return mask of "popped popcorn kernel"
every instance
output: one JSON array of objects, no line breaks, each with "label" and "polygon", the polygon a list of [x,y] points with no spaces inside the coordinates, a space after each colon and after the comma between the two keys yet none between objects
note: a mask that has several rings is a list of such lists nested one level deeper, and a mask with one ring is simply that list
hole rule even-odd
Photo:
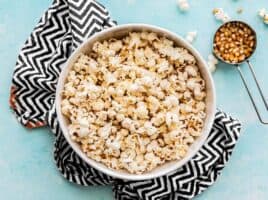
[{"label": "popped popcorn kernel", "polygon": [[268,14],[265,8],[263,8],[259,10],[258,14],[262,19],[265,24],[268,24]]},{"label": "popped popcorn kernel", "polygon": [[193,43],[197,36],[197,31],[191,31],[189,32],[188,32],[185,39],[190,43]]},{"label": "popped popcorn kernel", "polygon": [[208,65],[209,71],[213,73],[216,69],[217,63],[218,65],[218,60],[217,59],[214,55],[210,54],[208,57]]},{"label": "popped popcorn kernel", "polygon": [[190,7],[189,2],[188,4],[188,0],[178,0],[178,5],[181,11],[188,11]]},{"label": "popped popcorn kernel", "polygon": [[230,18],[228,14],[224,12],[225,11],[221,8],[217,8],[213,9],[213,14],[217,20],[218,20],[224,23],[230,20]]}]

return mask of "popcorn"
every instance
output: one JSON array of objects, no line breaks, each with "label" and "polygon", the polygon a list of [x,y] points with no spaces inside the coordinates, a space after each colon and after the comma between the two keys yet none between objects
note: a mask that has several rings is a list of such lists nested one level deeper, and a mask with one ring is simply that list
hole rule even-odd
[{"label": "popcorn", "polygon": [[110,42],[109,48],[114,51],[117,52],[121,49],[123,45],[122,42],[123,41],[118,40],[116,41],[115,41],[111,43]]},{"label": "popcorn", "polygon": [[122,114],[117,114],[116,117],[117,121],[120,122],[124,120],[125,116]]},{"label": "popcorn", "polygon": [[120,150],[121,145],[119,139],[118,138],[116,139],[113,141],[112,142],[109,138],[106,142],[106,145],[112,149],[117,151]]},{"label": "popcorn", "polygon": [[174,124],[178,124],[179,122],[179,118],[178,114],[170,112],[166,113],[166,123],[169,127],[170,126],[174,123]]},{"label": "popcorn", "polygon": [[191,65],[188,65],[187,67],[186,65],[185,72],[187,72],[187,75],[194,77],[198,76],[197,75],[198,70],[196,69],[197,68]]},{"label": "popcorn", "polygon": [[180,106],[180,110],[182,114],[189,113],[193,110],[192,109],[191,106],[190,106],[186,104],[181,104]]},{"label": "popcorn", "polygon": [[102,100],[98,100],[100,101],[93,102],[92,105],[92,109],[96,111],[100,111],[104,108],[104,104]]},{"label": "popcorn", "polygon": [[137,108],[135,113],[136,113],[139,118],[144,119],[148,118],[148,112],[147,107],[144,102],[140,102],[137,104]]},{"label": "popcorn", "polygon": [[[113,169],[120,170],[126,170],[131,173],[140,174],[151,170],[167,161],[182,159],[188,151],[188,144],[192,144],[200,134],[203,127],[206,106],[205,101],[206,94],[204,81],[199,72],[196,60],[185,48],[175,46],[174,42],[163,37],[159,37],[156,33],[141,32],[133,32],[121,39],[112,39],[100,42],[94,42],[92,55],[80,55],[67,76],[62,95],[61,110],[68,121],[68,130],[71,137],[88,157]],[[211,63],[216,62],[211,59]]]},{"label": "popcorn", "polygon": [[259,10],[258,14],[262,19],[265,24],[268,24],[268,14],[265,8],[263,8]]},{"label": "popcorn", "polygon": [[166,79],[162,80],[160,83],[160,87],[164,90],[169,90],[169,89],[171,86],[170,82]]},{"label": "popcorn", "polygon": [[151,120],[153,124],[153,125],[158,126],[159,126],[165,122],[165,114],[163,113],[159,113],[153,118],[151,119],[153,120]]},{"label": "popcorn", "polygon": [[[86,69],[87,71],[87,73],[94,73],[98,71],[97,66],[98,68],[98,64],[95,60],[91,59],[90,59]],[[85,56],[84,59],[87,59]]]},{"label": "popcorn", "polygon": [[194,78],[190,78],[189,80],[188,78],[186,85],[189,89],[193,91],[195,89],[196,85],[197,84],[195,79]]},{"label": "popcorn", "polygon": [[146,76],[140,79],[141,84],[142,84],[148,87],[152,86],[153,82],[153,78],[149,76]]},{"label": "popcorn", "polygon": [[223,22],[224,23],[230,20],[230,18],[227,13],[226,14],[222,8],[215,8],[214,10],[213,8],[213,13],[216,19]]},{"label": "popcorn", "polygon": [[161,105],[159,101],[156,97],[153,96],[149,96],[147,99],[147,100],[149,104],[149,108],[150,112],[155,113],[156,113],[160,106]]},{"label": "popcorn", "polygon": [[81,127],[89,127],[89,124],[87,118],[83,117],[85,118],[78,119],[80,120],[78,122]]},{"label": "popcorn", "polygon": [[126,118],[121,122],[122,126],[123,127],[127,129],[131,129],[133,123],[131,119],[130,118]]},{"label": "popcorn", "polygon": [[146,148],[147,152],[151,152],[157,150],[159,147],[158,142],[155,140],[152,141],[152,142],[148,144]]},{"label": "popcorn", "polygon": [[195,87],[194,90],[194,95],[197,100],[201,100],[205,97],[205,93],[203,92],[201,92],[201,88],[199,87]]},{"label": "popcorn", "polygon": [[65,90],[64,93],[65,96],[71,97],[75,95],[75,88],[71,85],[73,84],[68,83],[70,84],[66,84],[64,87]]},{"label": "popcorn", "polygon": [[168,71],[170,68],[169,64],[167,60],[161,60],[161,61],[158,65],[158,72],[160,73]]},{"label": "popcorn", "polygon": [[188,11],[190,7],[189,2],[188,4],[188,0],[178,0],[178,5],[181,11]]},{"label": "popcorn", "polygon": [[192,31],[188,32],[186,36],[186,40],[190,43],[194,43],[192,42],[196,39],[197,35],[197,31]]},{"label": "popcorn", "polygon": [[115,110],[116,111],[120,111],[122,109],[122,105],[115,101],[112,101],[112,105]]},{"label": "popcorn", "polygon": [[218,63],[218,61],[211,53],[208,57],[208,67],[210,72],[214,72],[216,70],[216,66]]},{"label": "popcorn", "polygon": [[138,47],[141,43],[140,34],[138,33],[132,32],[134,33],[130,33],[130,35],[129,48],[131,48],[135,46],[136,47]]},{"label": "popcorn", "polygon": [[268,14],[266,14],[263,19],[263,22],[266,24],[268,24]]},{"label": "popcorn", "polygon": [[109,57],[109,63],[110,65],[115,66],[119,65],[121,60],[119,56],[112,56],[114,57]]},{"label": "popcorn", "polygon": [[259,16],[263,18],[264,18],[264,17],[266,14],[267,13],[265,8],[261,8],[258,13]]},{"label": "popcorn", "polygon": [[135,92],[139,92],[141,89],[140,85],[136,83],[134,83],[129,86],[129,91],[135,93]]},{"label": "popcorn", "polygon": [[115,91],[116,96],[120,97],[124,96],[125,91],[124,90],[123,88],[119,87],[117,87]]},{"label": "popcorn", "polygon": [[107,124],[103,127],[99,129],[99,134],[101,138],[107,139],[109,136],[111,132],[112,128],[112,124],[110,123],[108,124]]},{"label": "popcorn", "polygon": [[133,162],[135,156],[134,152],[133,154],[129,154],[128,152],[122,152],[121,154],[120,161],[123,163],[129,163]]},{"label": "popcorn", "polygon": [[201,101],[197,103],[196,106],[197,111],[204,111],[206,106],[204,102]]},{"label": "popcorn", "polygon": [[105,74],[105,77],[104,77],[107,84],[115,83],[117,80],[115,76],[111,73],[109,73]]},{"label": "popcorn", "polygon": [[95,94],[99,94],[101,91],[101,89],[97,86],[94,84],[90,82],[84,85],[84,87],[86,92],[89,92]]},{"label": "popcorn", "polygon": [[168,96],[166,97],[164,102],[163,102],[165,106],[169,109],[173,107],[175,107],[179,105],[179,101],[177,97],[173,95]]},{"label": "popcorn", "polygon": [[155,134],[156,132],[157,134],[157,128],[153,126],[151,122],[147,121],[144,123],[145,132],[146,131],[149,136],[151,136]]}]

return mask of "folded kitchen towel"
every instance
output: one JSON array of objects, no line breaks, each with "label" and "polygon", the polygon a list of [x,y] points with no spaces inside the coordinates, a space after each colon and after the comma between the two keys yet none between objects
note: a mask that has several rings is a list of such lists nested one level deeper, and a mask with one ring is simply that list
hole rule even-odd
[{"label": "folded kitchen towel", "polygon": [[91,0],[55,0],[47,11],[46,11],[21,50],[15,67],[12,84],[10,98],[10,105],[16,115],[19,122],[29,128],[34,128],[44,126],[48,126],[55,135],[55,141],[54,158],[59,170],[67,180],[84,186],[95,185],[112,185],[115,199],[120,200],[124,200],[129,199],[134,200],[173,199],[191,199],[206,189],[214,183],[229,159],[239,137],[241,125],[239,121],[233,118],[221,111],[217,110],[213,127],[207,140],[200,150],[187,164],[175,171],[167,175],[154,179],[143,181],[129,181],[116,179],[100,172],[86,164],[72,149],[68,144],[63,135],[58,122],[54,103],[56,87],[59,75],[66,61],[74,49],[78,47],[85,39],[102,30],[116,25],[110,17],[108,12],[102,5],[95,1]]}]

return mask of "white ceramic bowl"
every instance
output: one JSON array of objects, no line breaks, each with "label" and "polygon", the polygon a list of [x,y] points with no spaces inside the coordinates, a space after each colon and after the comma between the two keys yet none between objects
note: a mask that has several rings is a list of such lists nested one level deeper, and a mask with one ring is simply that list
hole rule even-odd
[{"label": "white ceramic bowl", "polygon": [[[60,126],[66,139],[77,154],[89,165],[102,172],[113,177],[129,180],[142,180],[154,178],[167,174],[181,167],[190,159],[194,156],[201,147],[207,138],[210,130],[211,130],[214,119],[215,111],[215,100],[216,102],[215,94],[214,83],[205,61],[195,48],[181,37],[165,29],[145,24],[124,24],[126,25],[121,25],[101,31],[88,39],[78,48],[74,52],[70,57],[60,75],[57,87],[56,96],[56,110]],[[89,158],[83,153],[77,144],[73,141],[71,139],[67,129],[67,122],[61,111],[61,93],[63,89],[66,77],[70,69],[80,54],[90,51],[93,43],[97,41],[101,41],[112,37],[119,38],[126,35],[132,31],[149,31],[157,33],[159,35],[164,36],[173,41],[178,45],[187,49],[197,60],[200,71],[206,83],[206,90],[207,94],[206,101],[206,114],[207,114],[201,136],[191,145],[187,154],[182,160],[167,162],[151,171],[139,175],[131,174],[126,171],[120,171],[108,168],[104,165]]]}]

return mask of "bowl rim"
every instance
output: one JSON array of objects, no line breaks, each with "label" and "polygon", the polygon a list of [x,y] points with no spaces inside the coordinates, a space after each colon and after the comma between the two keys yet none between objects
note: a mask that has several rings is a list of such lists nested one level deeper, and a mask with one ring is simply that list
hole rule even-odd
[{"label": "bowl rim", "polygon": [[[144,180],[155,178],[162,176],[174,171],[180,167],[184,166],[189,160],[193,158],[203,145],[208,137],[214,121],[216,110],[216,95],[214,83],[212,76],[207,67],[207,63],[198,51],[188,42],[182,37],[175,33],[164,28],[153,25],[146,24],[142,23],[129,23],[115,26],[101,31],[95,34],[84,41],[79,47],[74,50],[67,60],[63,67],[59,77],[56,89],[55,106],[56,104],[56,112],[60,127],[64,136],[68,143],[79,157],[88,164],[92,167],[112,177],[121,179],[126,180],[131,180],[135,181]],[[210,109],[211,113],[206,123],[206,129],[202,131],[202,137],[195,146],[195,149],[190,152],[188,152],[187,156],[180,160],[170,167],[158,171],[151,174],[132,174],[128,172],[124,175],[125,174],[119,174],[117,170],[111,169],[105,166],[100,168],[99,164],[103,164],[86,156],[86,154],[82,152],[80,148],[76,146],[74,140],[73,142],[69,136],[67,127],[64,124],[64,117],[61,112],[61,93],[65,80],[67,73],[70,69],[70,64],[75,56],[81,51],[84,46],[102,35],[123,29],[127,29],[129,28],[133,28],[149,30],[153,32],[157,31],[174,38],[181,42],[186,49],[197,58],[203,67],[206,74],[206,83],[209,82],[211,91],[211,104]]]}]

